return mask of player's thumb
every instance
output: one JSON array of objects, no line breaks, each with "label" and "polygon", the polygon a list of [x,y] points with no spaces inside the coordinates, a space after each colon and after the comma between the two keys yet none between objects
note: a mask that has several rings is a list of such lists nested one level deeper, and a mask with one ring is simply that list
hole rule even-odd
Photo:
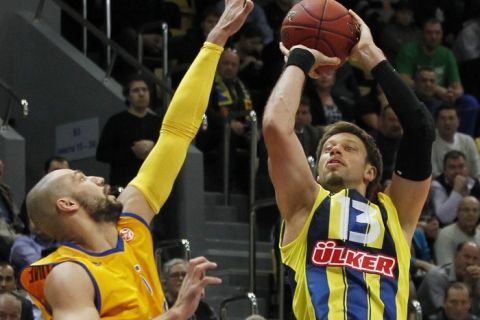
[{"label": "player's thumb", "polygon": [[321,61],[322,65],[337,65],[341,63],[341,59],[340,59],[337,57],[332,57],[324,56]]}]

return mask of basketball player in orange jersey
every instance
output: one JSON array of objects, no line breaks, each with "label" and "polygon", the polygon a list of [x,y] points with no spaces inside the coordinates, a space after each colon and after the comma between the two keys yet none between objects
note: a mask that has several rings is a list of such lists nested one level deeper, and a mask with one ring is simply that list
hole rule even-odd
[{"label": "basketball player in orange jersey", "polygon": [[317,180],[313,178],[303,151],[294,131],[295,116],[306,76],[318,78],[317,67],[339,64],[340,59],[327,57],[318,51],[297,45],[288,52],[282,45],[282,50],[287,58],[286,67],[271,94],[263,117],[263,131],[269,157],[269,172],[275,188],[278,207],[284,220],[280,242],[282,260],[287,268],[293,289],[293,309],[295,317],[300,320],[313,319],[406,319],[409,284],[410,243],[423,205],[428,193],[431,177],[431,146],[434,139],[433,121],[428,111],[402,81],[386,59],[383,53],[374,43],[369,28],[355,13],[350,12],[360,27],[360,39],[351,52],[350,58],[356,60],[368,70],[382,87],[404,130],[404,136],[398,153],[396,167],[391,183],[384,192],[379,194],[379,204],[372,203],[366,198],[369,187],[377,181],[382,170],[381,156],[372,138],[357,126],[346,122],[339,122],[328,127],[318,147]]},{"label": "basketball player in orange jersey", "polygon": [[42,311],[45,319],[187,319],[193,314],[204,289],[207,285],[221,283],[219,278],[206,276],[206,271],[217,266],[203,257],[192,259],[177,300],[173,307],[167,311],[164,294],[161,287],[153,255],[153,242],[148,225],[165,202],[186,156],[187,150],[199,127],[206,108],[217,65],[227,39],[241,27],[253,6],[253,2],[248,0],[225,0],[225,10],[179,86],[165,116],[159,139],[140,169],[139,173],[128,185],[118,198],[108,195],[102,178],[86,176],[82,172],[65,169],[55,171],[45,176],[27,195],[27,207],[29,215],[36,227],[49,236],[64,243],[54,253],[38,261],[21,273],[21,281]]}]

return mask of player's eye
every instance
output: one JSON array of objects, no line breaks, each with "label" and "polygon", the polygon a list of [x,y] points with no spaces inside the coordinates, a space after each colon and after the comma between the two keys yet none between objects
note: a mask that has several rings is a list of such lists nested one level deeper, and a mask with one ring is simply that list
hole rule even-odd
[{"label": "player's eye", "polygon": [[332,150],[333,146],[329,145],[328,146],[324,146],[323,151],[324,153],[328,153]]}]

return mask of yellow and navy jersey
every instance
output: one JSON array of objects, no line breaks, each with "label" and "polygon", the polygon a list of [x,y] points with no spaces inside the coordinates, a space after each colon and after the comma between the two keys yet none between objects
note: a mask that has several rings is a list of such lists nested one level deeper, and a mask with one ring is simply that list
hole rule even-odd
[{"label": "yellow and navy jersey", "polygon": [[393,203],[387,195],[380,193],[378,206],[370,202],[356,190],[348,189],[332,194],[321,188],[305,224],[296,239],[281,247],[282,261],[286,265],[293,291],[293,309],[296,319],[362,319],[406,319],[409,290],[409,273],[410,253],[409,246],[405,238]]},{"label": "yellow and navy jersey", "polygon": [[166,300],[159,280],[153,252],[154,248],[151,234],[148,224],[140,216],[130,213],[123,213],[120,218],[117,227],[119,234],[117,247],[101,253],[88,252],[71,243],[65,243],[51,254],[23,270],[20,277],[21,283],[31,296],[42,311],[44,319],[52,319],[51,309],[44,294],[44,288],[45,280],[49,272],[57,265],[64,262],[71,262],[76,263],[83,267],[88,274],[95,290],[95,304],[101,319],[150,319],[163,313],[167,307]]}]

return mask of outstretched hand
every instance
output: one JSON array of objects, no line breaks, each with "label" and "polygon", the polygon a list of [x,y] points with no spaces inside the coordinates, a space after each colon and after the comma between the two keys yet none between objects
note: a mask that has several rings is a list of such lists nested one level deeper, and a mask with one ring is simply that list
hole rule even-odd
[{"label": "outstretched hand", "polygon": [[217,268],[217,264],[208,260],[204,257],[197,257],[189,261],[189,267],[179,292],[178,297],[172,309],[176,309],[176,313],[180,315],[179,319],[188,319],[193,315],[198,306],[200,300],[204,293],[204,289],[209,285],[222,283],[221,279],[216,277],[206,276],[206,270]]},{"label": "outstretched hand", "polygon": [[324,66],[332,65],[334,66],[340,64],[341,62],[340,58],[336,57],[329,57],[317,50],[309,48],[303,45],[296,45],[288,49],[280,41],[280,49],[283,54],[286,62],[287,61],[290,51],[296,48],[301,48],[307,50],[311,52],[315,58],[315,62],[312,67],[308,74],[311,78],[315,79],[319,78],[321,73],[319,73],[318,68]]},{"label": "outstretched hand", "polygon": [[224,46],[228,38],[238,31],[242,26],[246,20],[247,16],[253,9],[254,5],[252,0],[225,0],[225,8],[218,22],[209,34],[206,41],[217,44],[221,46]]}]

